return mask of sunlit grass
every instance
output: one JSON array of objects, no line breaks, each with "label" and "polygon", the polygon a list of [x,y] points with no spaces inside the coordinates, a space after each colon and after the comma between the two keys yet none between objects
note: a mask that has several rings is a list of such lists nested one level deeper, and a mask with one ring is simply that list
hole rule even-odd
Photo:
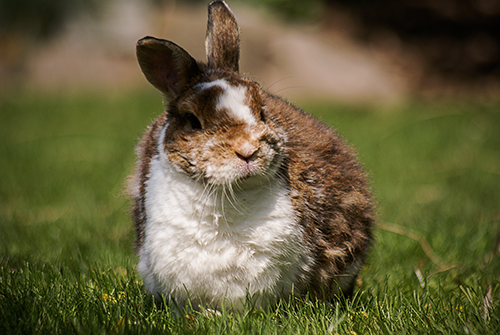
[{"label": "sunlit grass", "polygon": [[133,167],[135,142],[151,120],[162,110],[161,97],[153,92],[107,96],[37,96],[24,94],[13,97],[1,97],[0,105],[0,333],[165,333],[321,333],[355,334],[406,333],[442,333],[495,334],[500,332],[500,252],[499,248],[500,213],[500,104],[467,103],[415,104],[387,110],[305,102],[304,107],[335,127],[357,150],[371,177],[379,206],[380,225],[375,231],[376,238],[353,300],[330,306],[310,299],[292,299],[267,312],[250,308],[239,314],[222,311],[222,317],[190,311],[178,317],[168,308],[156,304],[144,292],[141,279],[136,273],[132,225],[128,215],[128,203],[123,193],[126,177]]}]

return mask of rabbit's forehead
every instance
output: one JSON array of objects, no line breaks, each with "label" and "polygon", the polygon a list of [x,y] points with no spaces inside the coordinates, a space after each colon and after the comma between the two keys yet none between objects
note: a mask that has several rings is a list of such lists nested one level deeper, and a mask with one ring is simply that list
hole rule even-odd
[{"label": "rabbit's forehead", "polygon": [[213,81],[199,84],[199,89],[202,91],[207,90],[213,87],[219,87],[220,93],[216,101],[216,110],[226,110],[230,117],[231,117],[239,121],[242,121],[249,125],[253,125],[257,123],[257,121],[248,103],[250,97],[248,97],[248,90],[246,86],[242,85],[235,86],[231,85],[225,79],[218,79]]}]

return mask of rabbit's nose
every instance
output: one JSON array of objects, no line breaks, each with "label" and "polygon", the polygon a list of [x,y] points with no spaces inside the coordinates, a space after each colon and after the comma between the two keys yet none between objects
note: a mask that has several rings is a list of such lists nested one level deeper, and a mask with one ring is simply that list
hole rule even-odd
[{"label": "rabbit's nose", "polygon": [[238,157],[243,160],[247,162],[253,159],[258,149],[257,147],[247,142],[243,142],[235,148],[235,152],[237,156]]}]

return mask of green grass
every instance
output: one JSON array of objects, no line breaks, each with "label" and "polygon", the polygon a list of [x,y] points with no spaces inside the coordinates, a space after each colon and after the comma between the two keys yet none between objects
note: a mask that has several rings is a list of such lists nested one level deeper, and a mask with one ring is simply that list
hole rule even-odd
[{"label": "green grass", "polygon": [[304,104],[305,108],[336,127],[356,148],[371,176],[379,207],[380,226],[375,229],[376,238],[353,300],[330,306],[311,299],[292,299],[267,312],[250,308],[239,314],[222,311],[222,317],[189,311],[189,316],[176,317],[169,309],[157,305],[144,291],[135,267],[137,260],[133,252],[133,233],[123,183],[134,164],[134,144],[147,125],[162,109],[160,95],[143,93],[108,96],[39,96],[35,95],[3,96],[0,101],[0,334],[111,333],[157,333],[362,334],[398,333],[500,334],[500,253],[498,249],[500,225],[500,104],[468,103],[415,103],[387,110],[314,103]]}]

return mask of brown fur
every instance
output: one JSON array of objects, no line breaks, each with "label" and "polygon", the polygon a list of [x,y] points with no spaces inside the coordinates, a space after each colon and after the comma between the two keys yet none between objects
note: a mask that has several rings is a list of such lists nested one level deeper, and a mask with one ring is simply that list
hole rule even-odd
[{"label": "brown fur", "polygon": [[290,184],[292,202],[302,225],[304,226],[307,238],[305,242],[309,245],[315,255],[316,265],[311,276],[310,286],[316,293],[331,296],[330,290],[335,290],[334,282],[337,276],[345,270],[348,265],[356,261],[362,262],[367,248],[372,238],[371,228],[374,221],[374,212],[366,175],[356,160],[355,156],[345,143],[330,129],[315,119],[276,97],[266,95],[264,99],[265,113],[275,120],[285,131],[288,140],[285,144],[286,149],[287,165],[283,172]]},{"label": "brown fur", "polygon": [[145,185],[149,177],[150,162],[153,156],[157,154],[158,149],[157,145],[159,136],[158,131],[166,121],[166,115],[164,114],[155,120],[142,137],[136,149],[138,157],[142,158],[138,162],[135,173],[131,177],[129,190],[134,200],[132,210],[132,215],[136,232],[135,249],[137,252],[144,241],[144,226],[146,221],[145,202]]},{"label": "brown fur", "polygon": [[220,69],[235,72],[239,72],[239,46],[240,42],[239,35],[239,28],[237,24],[233,12],[222,2],[214,1],[209,6],[209,17],[207,29],[206,45],[208,65],[209,69]]}]

